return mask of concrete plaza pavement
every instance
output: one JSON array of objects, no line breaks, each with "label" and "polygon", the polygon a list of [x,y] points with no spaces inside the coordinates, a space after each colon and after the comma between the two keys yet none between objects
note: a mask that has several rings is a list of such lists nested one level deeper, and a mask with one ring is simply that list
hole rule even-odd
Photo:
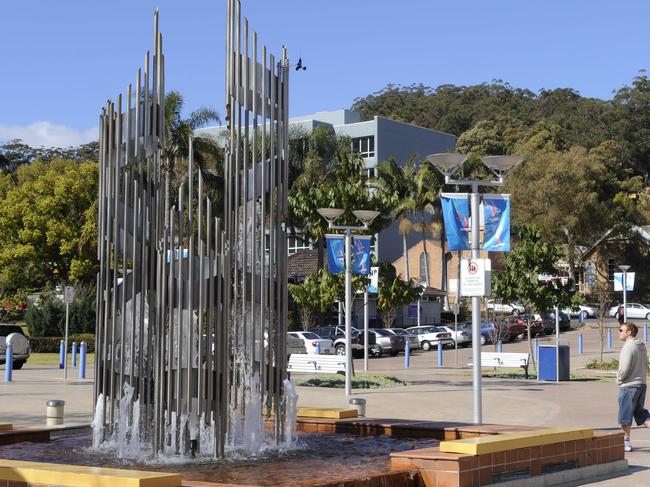
[{"label": "concrete plaza pavement", "polygon": [[[599,356],[600,346],[599,331],[588,324],[582,330],[585,354],[577,355],[578,330],[561,334],[571,347],[571,367],[575,380],[557,383],[542,382],[532,379],[483,378],[483,422],[546,427],[557,426],[579,426],[616,430],[617,390],[612,374],[582,369],[588,361]],[[393,376],[407,380],[408,386],[375,390],[354,390],[353,395],[367,399],[367,417],[473,422],[472,370],[466,365],[470,361],[471,349],[460,349],[458,355],[459,368],[455,367],[455,350],[444,350],[442,369],[437,366],[437,351],[417,352],[411,357],[411,368],[405,369],[403,355],[369,360],[369,372]],[[23,370],[15,371],[13,383],[0,382],[0,421],[11,422],[18,426],[43,426],[45,422],[45,404],[48,399],[65,399],[65,425],[89,424],[92,419],[92,368],[87,369],[89,379],[79,380],[77,369],[69,369],[69,380],[63,381],[63,371],[56,366],[32,366],[28,363]],[[632,434],[633,451],[625,455],[631,466],[627,475],[578,485],[611,486],[650,486],[650,430],[635,428]],[[332,407],[347,407],[347,399],[342,389],[298,387],[299,406]],[[613,348],[605,351],[605,360],[618,357],[621,346],[613,333]],[[504,351],[527,351],[527,342],[504,343]],[[355,361],[355,371],[363,371],[363,359]],[[491,345],[485,345],[483,351],[492,351]],[[618,323],[609,323],[610,327],[618,327]]]}]

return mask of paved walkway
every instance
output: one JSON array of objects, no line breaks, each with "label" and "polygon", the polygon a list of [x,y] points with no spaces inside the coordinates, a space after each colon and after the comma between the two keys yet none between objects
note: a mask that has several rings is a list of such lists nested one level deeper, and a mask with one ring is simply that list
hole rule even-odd
[{"label": "paved walkway", "polygon": [[[591,359],[598,357],[600,352],[599,330],[587,326],[582,329],[585,355],[577,355],[578,331],[561,334],[571,347],[571,370],[581,379],[558,383],[539,382],[535,380],[483,378],[483,419],[485,423],[545,426],[581,426],[616,430],[617,388],[612,374],[593,372],[582,368]],[[367,398],[367,417],[473,422],[473,402],[471,369],[462,366],[470,361],[471,349],[461,349],[458,355],[459,368],[455,368],[455,354],[453,350],[444,350],[444,368],[438,368],[436,351],[414,353],[409,370],[404,368],[403,355],[369,360],[369,371],[404,378],[410,385],[390,389],[353,391],[356,396]],[[21,426],[40,426],[45,424],[45,404],[48,399],[62,399],[66,401],[65,412],[66,424],[88,424],[92,418],[92,369],[87,370],[91,378],[79,381],[76,369],[69,370],[71,380],[63,381],[63,372],[57,368],[27,365],[23,370],[14,371],[14,383],[0,382],[0,419]],[[634,451],[626,455],[631,467],[627,476],[587,484],[597,486],[650,486],[650,430],[634,429],[632,435]],[[343,407],[348,403],[342,389],[298,387],[300,406]],[[527,342],[505,343],[503,351],[526,351]],[[605,349],[605,360],[618,357],[621,345],[615,341],[612,351]],[[363,371],[363,360],[355,360],[355,370]],[[492,350],[489,345],[482,350]],[[619,327],[615,322],[610,327]]]}]

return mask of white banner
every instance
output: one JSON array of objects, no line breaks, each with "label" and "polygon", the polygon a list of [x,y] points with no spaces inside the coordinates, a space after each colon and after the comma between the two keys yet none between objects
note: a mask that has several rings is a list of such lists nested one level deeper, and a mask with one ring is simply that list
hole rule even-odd
[{"label": "white banner", "polygon": [[[623,273],[614,273],[614,291],[623,291]],[[635,272],[626,272],[626,285],[627,291],[634,291]]]}]

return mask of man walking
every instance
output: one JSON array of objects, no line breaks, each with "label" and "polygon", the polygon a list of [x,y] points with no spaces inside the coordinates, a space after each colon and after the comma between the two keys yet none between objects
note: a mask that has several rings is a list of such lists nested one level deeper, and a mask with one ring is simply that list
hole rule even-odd
[{"label": "man walking", "polygon": [[633,323],[628,322],[621,325],[619,329],[619,339],[625,343],[620,353],[617,383],[619,385],[618,402],[619,407],[618,420],[625,434],[624,439],[624,448],[626,452],[631,451],[630,435],[632,419],[640,426],[650,427],[650,413],[644,407],[646,391],[646,379],[648,371],[648,357],[646,348],[643,342],[637,337],[638,327]]}]

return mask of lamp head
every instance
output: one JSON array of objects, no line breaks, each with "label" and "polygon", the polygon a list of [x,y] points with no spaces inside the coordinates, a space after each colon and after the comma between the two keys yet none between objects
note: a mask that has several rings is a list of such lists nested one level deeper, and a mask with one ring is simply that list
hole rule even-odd
[{"label": "lamp head", "polygon": [[370,225],[375,218],[380,215],[380,211],[368,210],[354,210],[353,213],[366,227]]},{"label": "lamp head", "polygon": [[335,208],[319,208],[317,211],[321,216],[327,220],[329,224],[333,224],[333,223],[344,211],[343,209]]},{"label": "lamp head", "polygon": [[622,265],[618,265],[618,268],[623,272],[628,272],[631,267],[630,265],[626,265],[620,264]]},{"label": "lamp head", "polygon": [[452,177],[458,170],[469,156],[467,155],[455,153],[440,153],[438,154],[433,154],[426,157],[426,160],[430,161],[445,177]]},{"label": "lamp head", "polygon": [[484,164],[497,176],[500,178],[504,177],[508,172],[522,162],[523,158],[518,156],[486,156],[481,159]]}]

